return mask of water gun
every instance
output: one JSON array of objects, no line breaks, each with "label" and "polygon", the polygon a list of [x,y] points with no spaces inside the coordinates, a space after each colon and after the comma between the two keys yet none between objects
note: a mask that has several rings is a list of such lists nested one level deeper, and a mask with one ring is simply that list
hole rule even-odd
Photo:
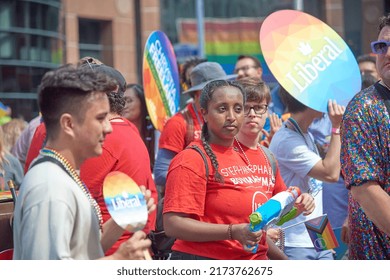
[{"label": "water gun", "polygon": [[[301,192],[299,188],[293,186],[284,191],[277,194],[271,198],[265,203],[259,207],[249,216],[250,224],[250,231],[255,232],[261,230],[266,230],[270,227],[275,224],[279,226],[295,217],[298,210],[294,206],[296,199],[300,196]],[[254,254],[257,250],[257,244],[252,251]]]}]

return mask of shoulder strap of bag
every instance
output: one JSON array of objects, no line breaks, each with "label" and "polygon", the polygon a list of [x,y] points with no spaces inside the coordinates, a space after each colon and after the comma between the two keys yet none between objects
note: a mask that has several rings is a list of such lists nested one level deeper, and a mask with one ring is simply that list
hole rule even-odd
[{"label": "shoulder strap of bag", "polygon": [[43,156],[32,163],[29,168],[30,169],[35,166],[43,162],[49,161],[59,166],[68,174],[68,172],[64,167],[63,165],[53,158],[47,156]]},{"label": "shoulder strap of bag", "polygon": [[191,115],[187,107],[186,107],[180,111],[186,123],[186,129],[185,142],[185,146],[186,146],[191,142],[193,141],[194,137],[194,123]]},{"label": "shoulder strap of bag", "polygon": [[190,145],[192,146],[187,146],[187,148],[190,148],[196,150],[201,156],[204,162],[205,167],[206,171],[206,181],[208,180],[209,174],[209,168],[206,156],[200,148],[196,145]]},{"label": "shoulder strap of bag", "polygon": [[268,159],[268,161],[269,161],[272,168],[272,170],[275,176],[276,176],[277,167],[276,160],[274,156],[270,150],[268,148],[261,145],[260,147],[261,147]]},{"label": "shoulder strap of bag", "polygon": [[[164,232],[163,221],[163,212],[165,197],[163,197],[165,196],[159,197],[157,205],[155,229],[155,232]],[[186,149],[190,148],[195,150],[201,155],[205,165],[206,175],[206,181],[208,180],[209,172],[209,168],[206,157],[202,150],[199,147],[195,145],[190,145],[192,146],[187,146]]]}]

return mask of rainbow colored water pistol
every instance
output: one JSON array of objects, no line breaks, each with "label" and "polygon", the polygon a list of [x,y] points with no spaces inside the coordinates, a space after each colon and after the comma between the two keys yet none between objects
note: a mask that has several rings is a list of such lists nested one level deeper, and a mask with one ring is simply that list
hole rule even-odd
[{"label": "rainbow colored water pistol", "polygon": [[[255,232],[261,230],[266,230],[273,225],[281,225],[286,222],[295,217],[297,210],[294,206],[295,201],[301,193],[298,187],[293,186],[284,191],[277,194],[271,198],[265,203],[259,207],[249,216],[250,224],[250,231]],[[255,253],[258,246],[256,245],[252,252]]]}]

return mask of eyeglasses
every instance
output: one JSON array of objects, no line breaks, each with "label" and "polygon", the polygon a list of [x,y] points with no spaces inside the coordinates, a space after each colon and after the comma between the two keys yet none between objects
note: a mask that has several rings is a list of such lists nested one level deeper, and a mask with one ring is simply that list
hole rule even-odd
[{"label": "eyeglasses", "polygon": [[249,115],[250,111],[253,109],[256,115],[261,115],[267,112],[268,106],[269,105],[262,104],[264,105],[259,105],[251,106],[245,105],[244,108],[244,113],[245,115]]},{"label": "eyeglasses", "polygon": [[258,66],[252,65],[247,65],[239,68],[237,68],[234,70],[234,74],[238,74],[238,72],[242,70],[242,71],[247,72],[249,69],[254,68],[258,68]]},{"label": "eyeglasses", "polygon": [[381,40],[377,41],[371,42],[371,49],[374,54],[383,54],[387,53],[388,49],[389,45],[390,47],[390,42],[388,41]]}]

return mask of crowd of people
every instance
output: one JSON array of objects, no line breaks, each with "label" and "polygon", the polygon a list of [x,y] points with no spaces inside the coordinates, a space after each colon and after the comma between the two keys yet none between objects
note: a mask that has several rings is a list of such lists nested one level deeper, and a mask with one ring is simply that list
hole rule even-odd
[{"label": "crowd of people", "polygon": [[[362,80],[362,90],[356,94],[346,107],[329,100],[327,113],[318,112],[297,100],[279,84],[271,88],[262,79],[263,69],[259,60],[250,54],[237,57],[233,74],[228,75],[220,64],[200,58],[191,58],[182,65],[180,78],[183,101],[180,110],[167,121],[162,131],[157,131],[150,121],[142,85],[128,83],[119,71],[94,58],[86,57],[74,64],[64,65],[43,75],[38,91],[39,115],[28,123],[18,119],[8,121],[0,127],[0,189],[6,190],[8,180],[14,181],[18,192],[13,219],[13,259],[146,259],[146,249],[154,256],[161,255],[153,249],[157,230],[172,241],[162,258],[170,260],[255,259],[332,260],[338,258],[336,249],[319,250],[314,245],[303,222],[326,214],[332,227],[341,232],[341,239],[349,248],[342,256],[347,259],[390,259],[390,155],[388,142],[390,114],[390,15],[380,18],[378,41],[372,42],[372,53],[357,58]],[[130,176],[141,189],[146,199],[148,219],[144,228],[133,233],[126,231],[112,219],[104,201],[103,180],[112,171],[120,171]],[[299,187],[300,193],[295,202],[295,212],[286,223],[252,231],[249,215],[276,195],[291,186]]]}]

